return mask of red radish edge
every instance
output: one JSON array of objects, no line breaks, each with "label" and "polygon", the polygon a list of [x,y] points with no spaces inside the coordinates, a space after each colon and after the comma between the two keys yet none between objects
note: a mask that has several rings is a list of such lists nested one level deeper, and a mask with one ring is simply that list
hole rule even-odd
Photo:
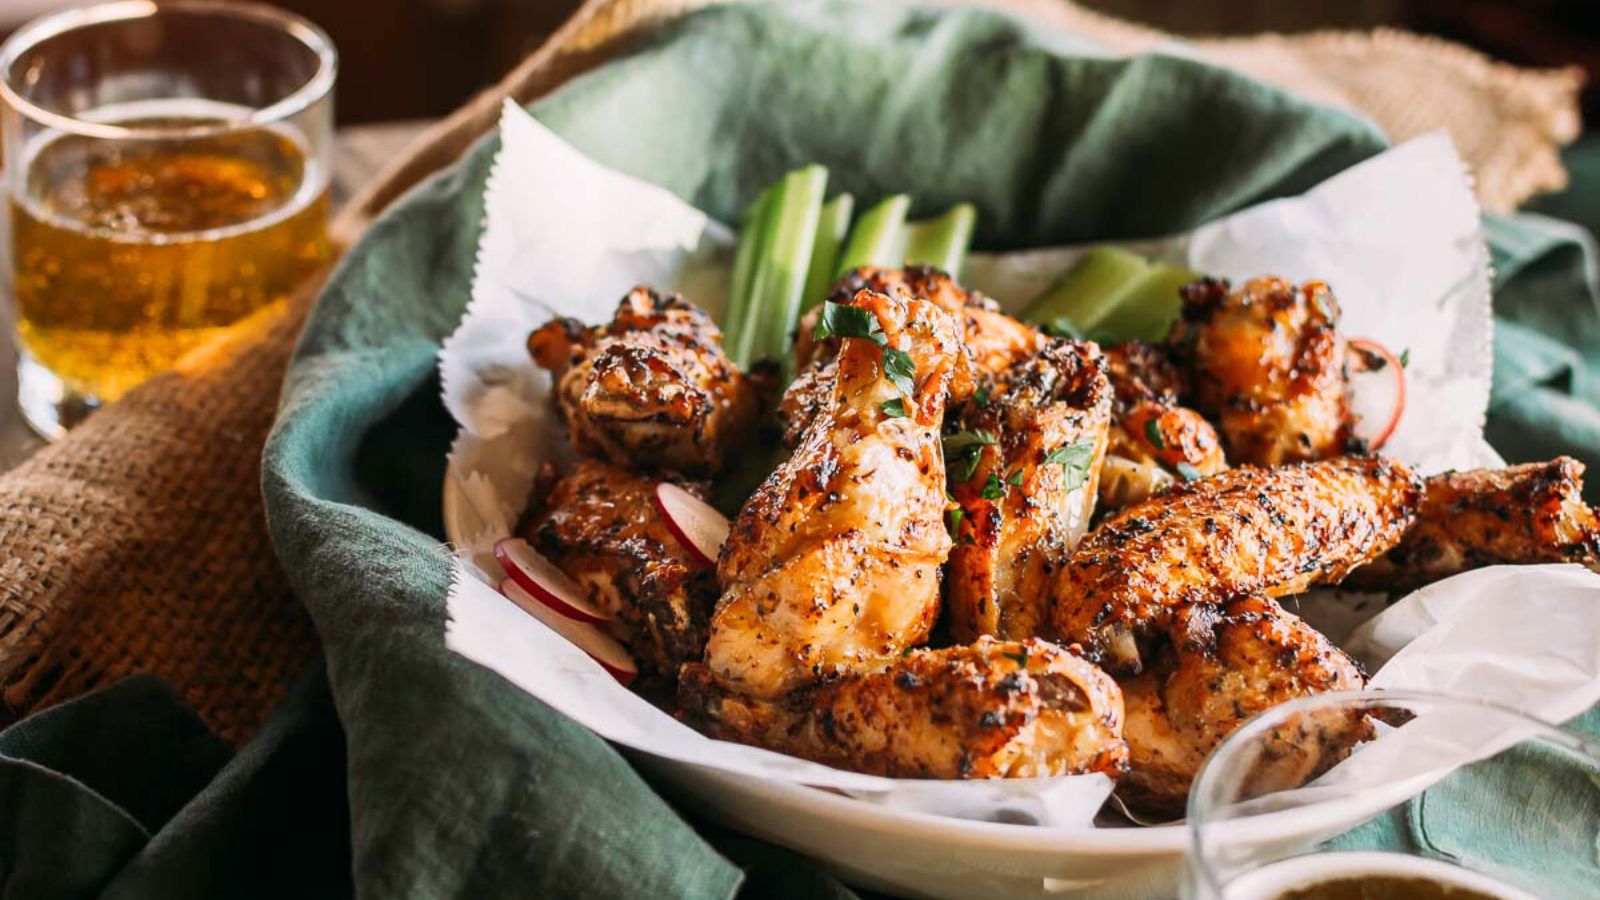
[{"label": "red radish edge", "polygon": [[527,591],[516,581],[508,577],[499,584],[500,592],[518,606],[592,658],[611,675],[625,686],[638,674],[637,666],[626,648],[619,642],[594,624],[573,619],[559,613]]},{"label": "red radish edge", "polygon": [[1406,403],[1406,383],[1404,367],[1400,359],[1384,345],[1376,341],[1363,338],[1352,338],[1347,340],[1348,346],[1360,350],[1377,354],[1385,359],[1387,365],[1394,374],[1396,386],[1396,396],[1394,408],[1387,423],[1370,444],[1370,450],[1377,451],[1384,445],[1396,429],[1404,411]]},{"label": "red radish edge", "polygon": [[546,557],[539,553],[521,538],[505,538],[494,544],[494,554],[509,578],[528,594],[556,612],[570,619],[587,623],[603,623],[614,618],[584,597],[582,589]]},{"label": "red radish edge", "polygon": [[727,518],[714,508],[678,485],[663,482],[658,484],[653,499],[654,505],[669,530],[686,551],[703,567],[714,567],[721,547],[729,533],[730,524]]}]

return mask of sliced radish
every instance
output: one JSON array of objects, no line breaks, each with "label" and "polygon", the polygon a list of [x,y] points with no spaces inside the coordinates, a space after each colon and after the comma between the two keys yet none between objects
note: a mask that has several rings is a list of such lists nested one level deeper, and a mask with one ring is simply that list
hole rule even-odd
[{"label": "sliced radish", "polygon": [[559,613],[527,591],[515,580],[506,577],[500,584],[500,590],[503,595],[592,658],[621,683],[625,685],[631,682],[639,671],[626,647],[594,624],[575,620]]},{"label": "sliced radish", "polygon": [[602,623],[612,620],[612,616],[585,598],[582,588],[573,581],[550,560],[535,550],[522,538],[505,538],[494,544],[494,553],[509,578],[514,581],[525,591],[556,612],[576,621],[590,623]]},{"label": "sliced radish", "polygon": [[[1369,441],[1369,448],[1375,451],[1381,448],[1394,433],[1404,412],[1406,403],[1406,382],[1404,366],[1400,358],[1382,344],[1369,339],[1353,338],[1347,340],[1348,346],[1365,354],[1374,354],[1385,360],[1381,370],[1387,370],[1392,381],[1394,394],[1388,405],[1389,413],[1385,424]],[[1373,366],[1364,366],[1364,371],[1376,371]]]},{"label": "sliced radish", "polygon": [[703,567],[715,567],[719,552],[729,533],[730,523],[721,513],[683,488],[671,483],[663,482],[658,485],[653,499],[655,507],[676,539]]}]

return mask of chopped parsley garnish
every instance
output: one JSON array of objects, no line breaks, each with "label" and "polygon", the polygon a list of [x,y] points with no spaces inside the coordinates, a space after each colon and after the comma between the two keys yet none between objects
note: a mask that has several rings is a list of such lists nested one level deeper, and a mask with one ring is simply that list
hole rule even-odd
[{"label": "chopped parsley garnish", "polygon": [[1177,463],[1176,468],[1179,475],[1183,477],[1185,481],[1194,481],[1202,477],[1202,473],[1193,465],[1185,461]]},{"label": "chopped parsley garnish", "polygon": [[902,418],[908,415],[902,397],[895,397],[880,404],[880,409],[887,417],[894,418]]},{"label": "chopped parsley garnish", "polygon": [[1007,480],[1007,484],[1014,486],[1020,486],[1023,481],[1023,472],[1019,469],[1011,474]]},{"label": "chopped parsley garnish", "polygon": [[1025,667],[1028,662],[1029,656],[1027,647],[1023,646],[1020,652],[1015,653],[1007,652],[1003,653],[1004,656],[1014,661],[1020,666]]},{"label": "chopped parsley garnish", "polygon": [[915,362],[907,351],[885,346],[883,350],[883,367],[886,377],[904,394],[909,395],[914,392]]},{"label": "chopped parsley garnish", "polygon": [[953,507],[946,510],[947,525],[948,531],[953,538],[957,538],[959,543],[960,538],[961,524],[964,518],[965,514],[964,510],[959,507]]},{"label": "chopped parsley garnish", "polygon": [[825,304],[812,338],[819,341],[836,336],[868,339],[882,347],[888,343],[875,315],[863,308],[829,301]]},{"label": "chopped parsley garnish", "polygon": [[1400,364],[1403,369],[1408,368],[1410,357],[1410,348],[1408,347],[1403,349],[1399,357]]},{"label": "chopped parsley garnish", "polygon": [[884,374],[902,393],[908,395],[914,392],[915,362],[907,351],[889,347],[887,337],[880,326],[876,316],[866,309],[830,301],[825,303],[812,337],[817,341],[837,336],[870,340],[881,348]]},{"label": "chopped parsley garnish", "polygon": [[987,407],[991,398],[991,387],[987,384],[981,384],[977,388],[974,394],[974,402],[979,408],[983,408]]},{"label": "chopped parsley garnish", "polygon": [[1144,433],[1147,440],[1157,451],[1165,451],[1167,448],[1164,436],[1159,426],[1159,420],[1155,418],[1145,420]]},{"label": "chopped parsley garnish", "polygon": [[959,432],[944,437],[943,446],[947,468],[954,481],[964,482],[971,478],[975,471],[981,457],[983,447],[997,443],[996,437],[990,432],[979,429]]},{"label": "chopped parsley garnish", "polygon": [[1086,482],[1095,451],[1095,444],[1093,440],[1086,440],[1073,444],[1065,445],[1050,453],[1044,460],[1044,464],[1058,464],[1063,467],[1067,490],[1074,490]]},{"label": "chopped parsley garnish", "polygon": [[1006,489],[995,473],[991,472],[988,475],[980,492],[980,498],[987,500],[997,500],[1005,497]]}]

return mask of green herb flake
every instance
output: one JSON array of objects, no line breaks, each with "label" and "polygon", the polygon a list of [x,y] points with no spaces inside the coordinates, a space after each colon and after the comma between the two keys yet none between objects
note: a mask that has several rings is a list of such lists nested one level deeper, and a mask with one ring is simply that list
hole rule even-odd
[{"label": "green herb flake", "polygon": [[980,408],[986,408],[990,402],[991,396],[991,387],[987,384],[983,384],[978,386],[974,394],[974,402]]},{"label": "green herb flake", "polygon": [[946,510],[947,526],[949,533],[953,538],[959,536],[961,531],[961,524],[966,513],[959,506]]},{"label": "green herb flake", "polygon": [[981,498],[987,500],[998,500],[1005,496],[1006,488],[994,472],[988,474],[980,493]]},{"label": "green herb flake", "polygon": [[1144,434],[1148,442],[1158,451],[1165,451],[1167,447],[1165,439],[1160,427],[1158,418],[1150,418],[1145,421],[1144,428]]},{"label": "green herb flake", "polygon": [[886,376],[904,395],[911,395],[915,389],[914,379],[916,372],[914,360],[907,351],[885,346],[883,350],[883,368]]},{"label": "green herb flake", "polygon": [[1400,364],[1403,369],[1408,368],[1410,359],[1410,348],[1408,347],[1403,349],[1399,357]]},{"label": "green herb flake", "polygon": [[1028,649],[1025,645],[1018,653],[1005,652],[1003,655],[1017,663],[1021,667],[1026,667],[1029,659]]},{"label": "green herb flake", "polygon": [[1063,467],[1067,491],[1075,490],[1088,480],[1089,469],[1094,457],[1095,445],[1093,439],[1063,446],[1049,454],[1044,460],[1044,464],[1058,464]]},{"label": "green herb flake", "polygon": [[887,345],[887,337],[882,330],[876,317],[869,311],[863,308],[829,301],[825,303],[813,333],[813,339],[818,341],[837,336],[871,340],[881,347]]},{"label": "green herb flake", "polygon": [[974,474],[981,457],[983,447],[996,444],[998,440],[993,433],[980,429],[976,429],[948,435],[944,438],[943,447],[947,469],[952,479],[958,482],[965,482]]},{"label": "green herb flake", "polygon": [[1183,477],[1186,482],[1192,482],[1202,477],[1202,473],[1193,465],[1185,461],[1177,463],[1176,469],[1179,475]]},{"label": "green herb flake", "polygon": [[880,404],[880,409],[884,415],[890,418],[902,418],[908,415],[902,397],[895,397]]},{"label": "green herb flake", "polygon": [[1011,474],[1007,480],[1007,484],[1014,486],[1020,486],[1023,481],[1023,472],[1019,469]]}]

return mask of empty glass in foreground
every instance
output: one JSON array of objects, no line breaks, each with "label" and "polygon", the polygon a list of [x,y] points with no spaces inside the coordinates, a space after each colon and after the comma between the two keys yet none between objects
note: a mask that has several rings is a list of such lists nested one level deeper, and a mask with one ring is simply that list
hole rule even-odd
[{"label": "empty glass in foreground", "polygon": [[1187,900],[1365,900],[1371,898],[1519,899],[1600,897],[1600,867],[1595,840],[1600,831],[1600,745],[1578,734],[1484,701],[1420,693],[1364,691],[1326,694],[1284,704],[1249,721],[1217,748],[1196,780],[1187,811],[1191,844],[1181,896]]},{"label": "empty glass in foreground", "polygon": [[64,11],[25,25],[0,48],[0,110],[10,222],[11,289],[19,339],[19,402],[30,423],[45,436],[57,436],[78,414],[119,396],[240,320],[284,298],[326,260],[334,52],[325,34],[298,17],[251,3],[132,1]]}]

